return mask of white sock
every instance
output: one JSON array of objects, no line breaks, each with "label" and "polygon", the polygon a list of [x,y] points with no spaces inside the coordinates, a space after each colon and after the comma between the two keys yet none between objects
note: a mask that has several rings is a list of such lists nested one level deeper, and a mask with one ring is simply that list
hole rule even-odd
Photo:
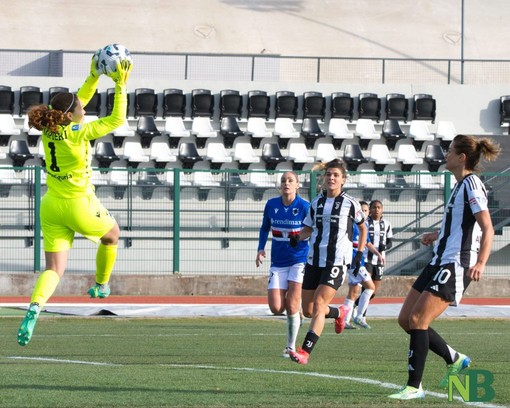
[{"label": "white sock", "polygon": [[300,317],[299,311],[293,315],[287,315],[287,347],[296,350],[295,343],[296,345],[296,340],[298,335],[301,322]]},{"label": "white sock", "polygon": [[365,289],[362,293],[359,299],[358,307],[357,312],[357,318],[362,318],[369,305],[370,299],[374,291],[375,290],[369,289]]},{"label": "white sock", "polygon": [[345,323],[349,323],[352,317],[354,306],[354,300],[353,300],[346,298],[344,302],[344,303],[349,309],[349,310],[345,317]]}]

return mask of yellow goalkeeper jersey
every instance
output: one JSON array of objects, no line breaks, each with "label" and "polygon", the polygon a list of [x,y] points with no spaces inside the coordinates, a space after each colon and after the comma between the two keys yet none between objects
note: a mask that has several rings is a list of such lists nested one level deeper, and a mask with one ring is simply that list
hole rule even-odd
[{"label": "yellow goalkeeper jersey", "polygon": [[[126,85],[116,85],[115,92],[115,102],[111,115],[92,122],[82,124],[74,123],[61,127],[59,133],[55,134],[44,129],[42,139],[45,154],[48,194],[64,198],[76,198],[94,194],[95,190],[91,180],[92,175],[91,160],[91,148],[90,141],[101,137],[113,131],[124,123],[127,104]],[[95,92],[98,81],[88,78],[76,94],[85,107]]]}]

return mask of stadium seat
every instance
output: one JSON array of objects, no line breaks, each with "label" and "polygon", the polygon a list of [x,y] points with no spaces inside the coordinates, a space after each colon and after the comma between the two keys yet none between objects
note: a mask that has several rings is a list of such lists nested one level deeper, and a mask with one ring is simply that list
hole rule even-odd
[{"label": "stadium seat", "polygon": [[162,141],[158,141],[154,140],[151,144],[150,152],[149,156],[150,160],[154,160],[155,164],[155,168],[162,169],[160,168],[165,168],[168,163],[172,163],[177,161],[177,157],[176,154],[172,153],[168,143]]},{"label": "stadium seat", "polygon": [[406,138],[406,134],[402,130],[398,122],[398,120],[394,119],[386,119],[383,124],[382,131],[381,135],[386,139],[386,144],[391,152],[395,149],[397,142]]},{"label": "stadium seat", "polygon": [[332,143],[318,143],[316,151],[316,160],[320,162],[328,162],[339,158],[336,152],[336,150]]},{"label": "stadium seat", "polygon": [[368,163],[368,159],[366,159],[362,153],[360,146],[356,144],[345,145],[343,159],[346,164],[348,171],[356,171],[361,164]]},{"label": "stadium seat", "polygon": [[294,92],[290,91],[278,91],[275,95],[275,118],[291,118],[294,122],[297,118],[298,106],[298,99]]},{"label": "stadium seat", "polygon": [[278,143],[280,148],[285,149],[288,143],[288,139],[295,138],[300,138],[300,132],[295,129],[293,119],[289,117],[279,117],[275,119],[274,128],[274,135],[278,137]]},{"label": "stadium seat", "polygon": [[215,99],[210,90],[206,89],[193,89],[191,95],[191,118],[193,119],[198,116],[203,117],[208,117],[212,119],[214,115],[214,105]]},{"label": "stadium seat", "polygon": [[410,171],[414,165],[418,165],[423,163],[423,158],[419,157],[413,145],[409,144],[401,144],[398,149],[397,156],[397,161],[401,163],[401,170],[406,172]]},{"label": "stadium seat", "polygon": [[97,141],[99,142],[95,146],[95,152],[94,156],[98,162],[98,167],[102,169],[109,168],[111,164],[115,161],[122,160],[116,153],[113,144],[110,142]]},{"label": "stadium seat", "polygon": [[222,164],[227,163],[231,163],[233,159],[227,152],[225,148],[226,147],[223,143],[219,142],[208,142],[207,146],[205,158],[211,162],[210,167],[215,170],[220,169]]},{"label": "stadium seat", "polygon": [[308,117],[303,119],[300,134],[304,137],[305,141],[306,148],[313,149],[314,145],[317,140],[326,136],[325,132],[321,129],[318,123],[318,119]]},{"label": "stadium seat", "polygon": [[225,179],[221,182],[225,189],[225,196],[227,201],[233,201],[235,198],[237,192],[241,189],[247,187],[247,185],[241,178],[240,173],[231,172],[225,173]]},{"label": "stadium seat", "polygon": [[220,126],[220,133],[223,137],[223,142],[226,148],[232,148],[234,141],[237,137],[244,136],[245,133],[240,129],[237,120],[236,116],[225,116],[221,119]]},{"label": "stadium seat", "polygon": [[162,116],[164,119],[168,117],[179,117],[184,119],[186,111],[186,96],[181,89],[168,88],[163,90],[163,107]]},{"label": "stadium seat", "polygon": [[8,197],[12,186],[19,185],[23,183],[22,179],[18,178],[14,169],[10,168],[0,169],[0,197]]},{"label": "stadium seat", "polygon": [[123,155],[127,162],[128,167],[137,168],[140,163],[146,163],[150,161],[149,156],[145,154],[142,147],[140,143],[136,141],[126,141],[124,144]]},{"label": "stadium seat", "polygon": [[374,124],[372,119],[358,119],[356,123],[355,131],[355,135],[359,137],[359,144],[362,150],[366,150],[371,140],[378,140],[382,137],[380,133],[376,132]]},{"label": "stadium seat", "polygon": [[23,167],[26,161],[35,157],[33,154],[31,154],[26,140],[21,139],[17,140],[13,140],[10,142],[8,155],[12,159],[14,167]]},{"label": "stadium seat", "polygon": [[0,146],[7,146],[10,138],[12,136],[21,134],[21,130],[17,128],[15,123],[14,118],[11,114],[0,114]]},{"label": "stadium seat", "polygon": [[301,135],[304,137],[306,146],[309,149],[313,149],[314,145],[317,140],[326,136],[326,133],[320,128],[319,123],[316,118],[304,118],[301,127]]},{"label": "stadium seat", "polygon": [[436,133],[436,138],[440,140],[440,145],[442,149],[446,151],[453,140],[457,134],[453,121],[438,121]]},{"label": "stadium seat", "polygon": [[212,188],[216,188],[221,187],[220,181],[214,179],[214,177],[212,173],[208,171],[195,171],[193,174],[193,179],[192,184],[194,187],[198,187],[198,197],[199,201],[206,201],[209,193]]},{"label": "stadium seat", "polygon": [[431,95],[427,94],[415,94],[414,97],[413,116],[413,120],[428,120],[434,123],[436,116],[436,101]]},{"label": "stadium seat", "polygon": [[286,158],[282,154],[279,147],[277,143],[267,143],[263,145],[262,152],[262,159],[266,164],[266,170],[274,170],[278,164],[286,161]]},{"label": "stadium seat", "polygon": [[182,137],[188,137],[191,135],[190,130],[186,129],[184,122],[182,118],[177,116],[170,116],[165,119],[165,127],[163,133],[168,135],[170,147],[173,148],[177,148],[179,141]]},{"label": "stadium seat", "polygon": [[196,163],[204,159],[198,153],[196,145],[192,142],[183,142],[179,144],[178,157],[181,162],[184,169],[192,169],[195,164]]},{"label": "stadium seat", "polygon": [[438,178],[443,177],[442,175],[434,177],[432,175],[429,171],[425,170],[419,170],[416,176],[417,178],[417,184],[419,188],[417,190],[417,200],[422,202],[426,200],[427,194],[431,191],[437,191],[443,188],[441,181],[436,181]]},{"label": "stadium seat", "polygon": [[379,175],[373,170],[365,170],[360,173],[359,178],[359,182],[358,184],[363,190],[362,196],[365,201],[369,202],[372,200],[373,194],[376,190],[380,189],[384,189],[386,186],[385,182],[381,180],[383,176]]},{"label": "stadium seat", "polygon": [[48,91],[48,103],[51,104],[51,101],[55,95],[56,96],[59,93],[68,93],[69,91],[69,87],[55,86],[54,87],[50,87]]},{"label": "stadium seat", "polygon": [[250,136],[252,147],[259,148],[260,144],[260,140],[264,138],[270,138],[273,136],[273,132],[269,131],[267,128],[265,119],[261,117],[249,117],[247,121],[247,129],[244,135]]},{"label": "stadium seat", "polygon": [[417,120],[412,120],[410,125],[409,132],[409,138],[413,139],[413,144],[417,151],[421,151],[424,142],[429,141],[434,141],[435,135],[429,131],[428,125],[425,121]]},{"label": "stadium seat", "polygon": [[349,93],[341,92],[335,92],[331,94],[331,107],[330,105],[331,113],[331,118],[339,118],[349,120],[349,122],[352,122],[354,113],[354,100]]},{"label": "stadium seat", "polygon": [[87,104],[84,108],[85,111],[87,116],[94,116],[99,117],[101,114],[101,94],[96,90],[94,94]]},{"label": "stadium seat", "polygon": [[432,144],[427,146],[425,153],[424,160],[428,165],[429,172],[437,172],[440,166],[446,163],[446,160],[442,149],[440,145]]},{"label": "stadium seat", "polygon": [[[108,88],[106,92],[106,116],[107,116],[111,115],[113,108],[115,100],[115,88]],[[128,92],[127,97],[126,118],[129,116],[130,96]]]},{"label": "stadium seat", "polygon": [[142,148],[149,148],[152,138],[156,137],[161,135],[161,133],[157,127],[153,116],[140,116],[137,123],[137,128],[136,133],[140,136]]},{"label": "stadium seat", "polygon": [[206,147],[205,146],[207,139],[217,137],[217,131],[214,130],[212,126],[211,120],[209,117],[201,116],[195,116],[192,121],[191,134],[196,136],[197,147],[200,148]]},{"label": "stadium seat", "polygon": [[391,93],[386,95],[386,108],[385,106],[386,119],[398,120],[402,120],[407,123],[408,117],[409,101],[403,94],[395,93]]},{"label": "stadium seat", "polygon": [[37,145],[39,138],[42,135],[42,131],[40,131],[35,128],[29,126],[29,119],[26,115],[24,120],[23,127],[23,132],[27,134],[27,138],[28,144],[31,148]]},{"label": "stadium seat", "polygon": [[321,92],[305,92],[303,95],[303,118],[314,118],[323,121],[325,116],[326,99]]},{"label": "stadium seat", "polygon": [[146,171],[140,173],[140,178],[136,181],[136,185],[141,186],[142,198],[144,200],[150,200],[152,197],[155,189],[163,186],[163,184],[155,172],[144,172]]},{"label": "stadium seat", "polygon": [[14,100],[15,94],[11,87],[9,86],[0,85],[0,114],[7,114],[14,115]]},{"label": "stadium seat", "polygon": [[371,93],[360,93],[358,97],[358,111],[359,119],[373,119],[379,122],[381,118],[381,101],[377,94]]},{"label": "stadium seat", "polygon": [[243,104],[243,99],[238,90],[229,90],[222,90],[220,93],[220,120],[225,117],[233,117],[238,119],[242,116]]},{"label": "stadium seat", "polygon": [[354,132],[349,131],[346,119],[338,118],[330,118],[329,123],[327,135],[332,136],[333,145],[335,149],[340,150],[344,140],[349,140],[354,138]]},{"label": "stadium seat", "polygon": [[260,162],[260,157],[256,155],[251,144],[247,142],[237,142],[234,147],[233,159],[239,162],[238,166],[240,170],[244,170],[248,169],[249,165]]},{"label": "stadium seat", "polygon": [[158,108],[158,96],[153,89],[149,88],[139,88],[135,89],[134,96],[134,117],[137,118],[140,116],[149,116],[156,117]]},{"label": "stadium seat", "polygon": [[266,190],[270,190],[277,189],[277,183],[271,179],[268,173],[264,171],[252,171],[249,175],[248,185],[253,187],[253,197],[255,201],[261,201]]},{"label": "stadium seat", "polygon": [[292,161],[293,165],[293,170],[298,170],[298,171],[303,169],[304,164],[308,163],[312,163],[315,161],[314,157],[309,155],[307,148],[305,143],[299,142],[290,142],[289,149],[287,159],[288,161]]},{"label": "stadium seat", "polygon": [[252,118],[265,118],[265,120],[269,120],[271,107],[270,102],[270,98],[265,91],[256,90],[248,91],[248,96],[247,115],[248,119]]},{"label": "stadium seat", "polygon": [[38,105],[43,103],[43,93],[41,92],[39,87],[33,86],[23,86],[20,88],[19,105],[19,115],[20,117],[26,114],[29,108],[33,105]]},{"label": "stadium seat", "polygon": [[386,186],[389,190],[390,201],[394,202],[398,202],[402,192],[410,187],[405,178],[402,174],[396,174],[392,172],[387,175]]},{"label": "stadium seat", "polygon": [[123,124],[112,132],[113,138],[114,147],[118,148],[122,147],[122,145],[126,137],[134,137],[136,133],[132,128],[131,130],[127,117]]},{"label": "stadium seat", "polygon": [[126,191],[129,185],[129,181],[130,175],[128,171],[127,171],[125,167],[112,167],[108,174],[109,176],[108,184],[114,187],[114,197],[116,200],[123,199]]},{"label": "stadium seat", "polygon": [[[510,95],[500,96],[500,125],[504,125],[506,123],[510,123]],[[509,134],[510,132],[510,125],[509,127]]]},{"label": "stadium seat", "polygon": [[385,144],[373,144],[370,151],[370,161],[374,163],[374,169],[377,171],[384,171],[384,168],[388,165],[396,163],[396,159],[392,157],[388,148]]}]

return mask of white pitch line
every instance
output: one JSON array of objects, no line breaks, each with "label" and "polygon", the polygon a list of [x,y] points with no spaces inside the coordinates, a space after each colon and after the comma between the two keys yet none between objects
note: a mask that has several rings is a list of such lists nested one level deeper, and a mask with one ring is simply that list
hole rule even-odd
[{"label": "white pitch line", "polygon": [[76,360],[59,359],[49,358],[30,357],[14,356],[9,356],[5,358],[11,359],[24,360],[32,360],[36,361],[55,362],[59,363],[78,364],[87,365],[102,366],[122,366],[122,364],[105,363],[97,362],[91,362]]},{"label": "white pitch line", "polygon": [[[401,389],[403,385],[399,385],[366,378],[362,378],[327,374],[312,372],[289,371],[281,370],[247,368],[225,367],[202,365],[170,364],[160,364],[163,366],[167,366],[181,368],[193,368],[219,370],[226,370],[239,371],[254,372],[278,374],[289,374],[323,378],[343,380],[379,386],[384,388],[395,389]],[[507,408],[506,406],[494,404],[489,404],[477,402],[465,402],[461,397],[455,396],[453,398],[468,405],[486,408]],[[440,393],[428,391],[424,391],[426,395],[443,399],[447,399],[449,395]]]},{"label": "white pitch line", "polygon": [[[383,388],[394,389],[400,389],[401,385],[364,378],[327,374],[315,372],[306,372],[279,370],[236,367],[224,367],[205,365],[169,364],[159,364],[160,366],[181,368],[204,369],[214,370],[235,371],[256,372],[260,373],[301,375],[305,376],[323,378],[349,381],[379,386]],[[119,364],[95,362],[75,360],[17,356],[9,356],[8,359],[28,360],[54,362],[60,363],[119,367],[124,366],[123,364]],[[502,405],[475,402],[465,402],[460,396],[454,396],[455,400],[462,402],[467,405],[485,408],[508,408]],[[425,391],[426,395],[443,399],[447,399],[449,395],[430,391]]]}]

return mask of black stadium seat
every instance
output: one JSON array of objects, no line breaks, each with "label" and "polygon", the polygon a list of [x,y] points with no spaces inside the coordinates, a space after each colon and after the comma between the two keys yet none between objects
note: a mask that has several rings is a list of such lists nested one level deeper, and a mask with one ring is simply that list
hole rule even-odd
[{"label": "black stadium seat", "polygon": [[135,117],[142,116],[150,116],[157,117],[158,101],[158,97],[154,90],[150,88],[139,88],[135,89],[134,98],[134,106],[135,110],[134,115]]},{"label": "black stadium seat", "polygon": [[174,89],[170,88],[163,91],[163,110],[162,117],[165,118],[169,116],[172,117],[179,117],[184,118],[186,111],[186,96],[181,89]]},{"label": "black stadium seat", "polygon": [[20,88],[19,109],[19,115],[20,117],[26,114],[31,105],[38,105],[43,103],[43,94],[40,90],[40,88],[35,86],[23,86]]},{"label": "black stadium seat", "polygon": [[335,92],[331,94],[331,106],[330,106],[332,118],[339,118],[349,120],[349,122],[352,122],[354,113],[354,100],[349,93],[341,92]]},{"label": "black stadium seat", "polygon": [[243,104],[243,99],[238,90],[222,90],[220,93],[220,119],[227,117],[232,117],[239,118],[242,116]]},{"label": "black stadium seat", "polygon": [[303,118],[314,118],[323,121],[325,116],[326,100],[322,93],[318,92],[305,92],[303,95]]},{"label": "black stadium seat", "polygon": [[0,85],[0,114],[14,114],[14,92],[10,86]]},{"label": "black stadium seat", "polygon": [[264,118],[268,120],[270,116],[270,110],[271,106],[270,102],[270,98],[265,91],[253,90],[248,92],[248,114],[247,112],[248,119],[251,117],[259,117]]},{"label": "black stadium seat", "polygon": [[359,118],[368,119],[374,119],[379,122],[381,115],[381,101],[377,94],[371,93],[360,93],[358,99],[359,99],[358,110]]},{"label": "black stadium seat", "polygon": [[427,94],[414,94],[413,119],[416,120],[429,120],[433,123],[435,122],[436,114],[436,101],[431,95]]},{"label": "black stadium seat", "polygon": [[298,103],[298,99],[294,92],[290,91],[278,91],[275,95],[275,118],[291,118],[295,121],[297,119]]},{"label": "black stadium seat", "polygon": [[210,90],[206,89],[193,89],[191,95],[191,118],[194,118],[198,116],[202,117],[207,116],[212,119],[214,115],[214,105],[215,99]]},{"label": "black stadium seat", "polygon": [[386,105],[385,109],[386,115],[386,119],[402,120],[407,123],[408,118],[408,114],[409,102],[405,95],[397,93],[386,94]]}]

